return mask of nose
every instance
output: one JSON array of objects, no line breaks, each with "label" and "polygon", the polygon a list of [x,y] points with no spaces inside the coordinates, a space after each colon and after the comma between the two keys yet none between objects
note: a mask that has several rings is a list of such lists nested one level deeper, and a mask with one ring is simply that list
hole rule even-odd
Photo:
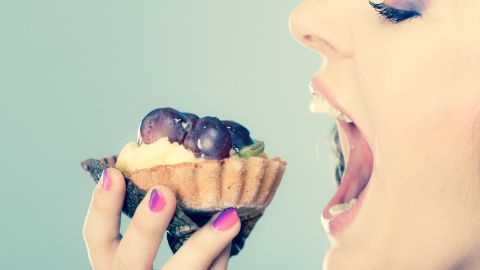
[{"label": "nose", "polygon": [[348,12],[346,10],[348,7],[343,0],[307,0],[295,8],[291,13],[289,19],[289,23],[290,31],[296,40],[310,48],[329,58],[348,58],[353,56],[352,49],[352,39],[350,26],[347,17]]}]

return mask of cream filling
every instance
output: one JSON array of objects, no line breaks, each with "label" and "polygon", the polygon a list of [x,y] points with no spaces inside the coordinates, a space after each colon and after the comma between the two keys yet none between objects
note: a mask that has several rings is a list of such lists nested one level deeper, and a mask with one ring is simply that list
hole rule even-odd
[{"label": "cream filling", "polygon": [[328,100],[322,96],[318,95],[314,95],[309,105],[309,108],[311,112],[316,113],[325,113],[333,117],[351,124],[352,120],[350,119],[344,114],[338,110],[328,102]]},{"label": "cream filling", "polygon": [[194,153],[187,149],[182,145],[176,142],[171,143],[166,136],[151,144],[137,144],[137,142],[130,142],[124,146],[119,155],[115,166],[122,172],[131,172],[138,170],[154,167],[160,165],[170,165],[188,162],[199,162],[205,159],[195,157]]},{"label": "cream filling", "polygon": [[356,198],[352,198],[348,203],[344,203],[336,204],[329,208],[329,213],[334,217],[352,208],[355,204],[357,200]]}]

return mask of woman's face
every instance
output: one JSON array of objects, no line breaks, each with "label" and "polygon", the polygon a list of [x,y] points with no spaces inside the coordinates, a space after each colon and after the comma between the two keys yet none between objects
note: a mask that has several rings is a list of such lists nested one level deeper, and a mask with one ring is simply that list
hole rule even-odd
[{"label": "woman's face", "polygon": [[[306,0],[293,11],[290,18],[290,29],[297,40],[325,56],[328,61],[314,79],[327,85],[338,101],[351,115],[356,126],[361,130],[373,153],[374,163],[368,190],[358,214],[350,225],[339,232],[329,236],[333,244],[324,261],[325,269],[479,269],[473,267],[474,259],[480,260],[480,153],[480,126],[476,122],[480,109],[480,0],[385,0],[384,4],[397,9],[418,12],[421,16],[394,23],[382,18],[367,0]],[[340,132],[343,152],[347,152],[344,132]]]}]

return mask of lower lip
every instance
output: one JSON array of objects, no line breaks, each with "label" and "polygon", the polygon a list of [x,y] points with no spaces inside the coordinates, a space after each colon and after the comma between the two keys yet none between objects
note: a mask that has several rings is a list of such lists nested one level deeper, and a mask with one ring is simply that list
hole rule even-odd
[{"label": "lower lip", "polygon": [[[370,180],[366,187],[362,190],[354,206],[346,211],[334,217],[329,218],[325,217],[324,213],[328,211],[328,209],[324,209],[322,213],[321,220],[322,218],[322,223],[326,232],[332,235],[338,234],[349,226],[353,221],[357,215],[362,205],[362,203],[370,185]],[[331,206],[326,205],[330,208]]]}]

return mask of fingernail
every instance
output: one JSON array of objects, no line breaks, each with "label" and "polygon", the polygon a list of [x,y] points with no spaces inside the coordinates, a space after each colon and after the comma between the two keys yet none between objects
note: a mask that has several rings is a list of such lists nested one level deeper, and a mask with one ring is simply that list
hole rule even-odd
[{"label": "fingernail", "polygon": [[104,169],[103,173],[102,174],[102,181],[101,185],[103,190],[109,190],[112,184],[111,181],[110,176],[107,169]]},{"label": "fingernail", "polygon": [[214,229],[221,231],[225,231],[232,227],[235,223],[239,220],[237,212],[235,208],[227,208],[222,211],[220,215],[216,218],[212,225]]},{"label": "fingernail", "polygon": [[164,207],[166,203],[165,199],[163,196],[157,189],[153,189],[150,196],[149,206],[151,211],[156,212],[160,212]]}]

